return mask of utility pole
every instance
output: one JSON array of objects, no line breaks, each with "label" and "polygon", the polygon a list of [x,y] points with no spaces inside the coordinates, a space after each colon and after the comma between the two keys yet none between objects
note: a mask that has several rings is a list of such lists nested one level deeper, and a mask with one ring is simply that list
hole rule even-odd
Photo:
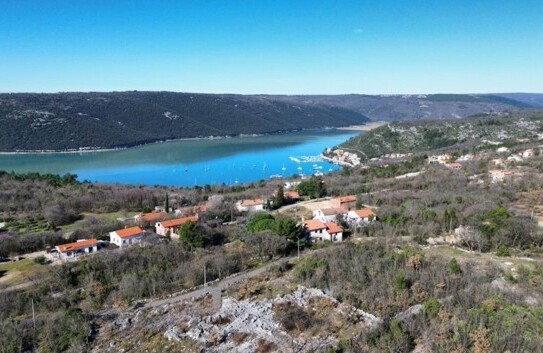
[{"label": "utility pole", "polygon": [[207,285],[206,276],[206,266],[204,263],[204,287],[208,286]]},{"label": "utility pole", "polygon": [[35,315],[34,302],[33,297],[31,301],[32,305],[32,312],[33,320],[34,332],[36,329],[36,322]]}]

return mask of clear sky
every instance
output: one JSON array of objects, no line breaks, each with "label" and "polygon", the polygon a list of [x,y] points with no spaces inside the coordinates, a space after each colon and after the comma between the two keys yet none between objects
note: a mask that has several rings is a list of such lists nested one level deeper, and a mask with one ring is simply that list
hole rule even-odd
[{"label": "clear sky", "polygon": [[436,93],[543,92],[543,0],[396,0],[359,0],[355,1],[323,0],[154,0],[0,0],[0,92],[110,91],[115,90],[164,90],[190,92],[231,93],[331,94],[350,93],[381,94]]}]

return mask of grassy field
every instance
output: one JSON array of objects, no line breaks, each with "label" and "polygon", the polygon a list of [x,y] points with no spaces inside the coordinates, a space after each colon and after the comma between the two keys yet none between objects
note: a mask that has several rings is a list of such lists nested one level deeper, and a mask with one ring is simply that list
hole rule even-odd
[{"label": "grassy field", "polygon": [[42,266],[34,262],[33,259],[26,258],[18,261],[0,263],[0,290],[10,287],[15,286],[20,286],[30,282],[28,281],[28,277],[33,271]]},{"label": "grassy field", "polygon": [[126,212],[118,211],[120,212],[102,213],[82,213],[83,218],[73,223],[65,225],[60,227],[64,233],[72,232],[78,229],[82,228],[83,223],[90,218],[96,218],[99,222],[104,223],[114,223],[117,218],[134,216],[138,212]]}]

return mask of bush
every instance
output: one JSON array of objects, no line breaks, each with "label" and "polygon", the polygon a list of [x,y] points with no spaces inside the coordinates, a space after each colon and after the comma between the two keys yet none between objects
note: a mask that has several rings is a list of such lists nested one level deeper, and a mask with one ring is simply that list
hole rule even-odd
[{"label": "bush", "polygon": [[427,316],[432,317],[434,317],[439,313],[441,306],[437,298],[433,297],[424,302],[423,306],[424,312]]},{"label": "bush", "polygon": [[449,269],[452,274],[462,274],[462,270],[456,259],[457,258],[452,258],[449,263]]},{"label": "bush", "polygon": [[48,263],[48,260],[43,256],[39,256],[35,258],[34,257],[33,262],[37,264],[44,265]]},{"label": "bush", "polygon": [[396,274],[394,278],[394,286],[396,290],[400,291],[406,289],[408,289],[410,286],[411,282],[404,274],[398,273],[400,274]]},{"label": "bush", "polygon": [[511,256],[510,250],[507,246],[503,245],[499,245],[496,252],[496,255],[502,257],[507,257]]}]

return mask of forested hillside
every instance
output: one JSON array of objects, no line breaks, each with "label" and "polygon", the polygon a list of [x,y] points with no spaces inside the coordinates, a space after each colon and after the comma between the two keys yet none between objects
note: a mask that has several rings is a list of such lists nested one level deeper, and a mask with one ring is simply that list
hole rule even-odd
[{"label": "forested hillside", "polygon": [[475,95],[461,94],[379,95],[368,95],[350,94],[348,95],[315,95],[293,96],[272,96],[271,98],[282,101],[299,104],[336,106],[358,112],[376,121],[416,120],[423,119],[441,119],[460,118],[482,113],[500,112],[540,106],[543,101],[543,95],[538,94],[528,95],[515,95],[499,94],[491,95],[479,94]]},{"label": "forested hillside", "polygon": [[416,153],[451,146],[462,143],[464,147],[472,147],[488,141],[498,141],[511,143],[510,139],[536,136],[543,131],[543,110],[522,110],[505,114],[487,115],[481,115],[459,120],[460,119],[437,121],[410,121],[394,122],[373,130],[366,134],[354,137],[339,146],[348,151],[356,153],[364,160],[381,156],[390,153]]},{"label": "forested hillside", "polygon": [[234,95],[215,95],[161,92],[113,92],[109,93],[10,94],[0,94],[0,151],[33,150],[61,150],[85,148],[108,148],[129,146],[167,139],[279,132],[307,128],[361,124],[370,120],[359,113],[338,107],[297,104],[276,101],[263,97],[250,97]]}]

